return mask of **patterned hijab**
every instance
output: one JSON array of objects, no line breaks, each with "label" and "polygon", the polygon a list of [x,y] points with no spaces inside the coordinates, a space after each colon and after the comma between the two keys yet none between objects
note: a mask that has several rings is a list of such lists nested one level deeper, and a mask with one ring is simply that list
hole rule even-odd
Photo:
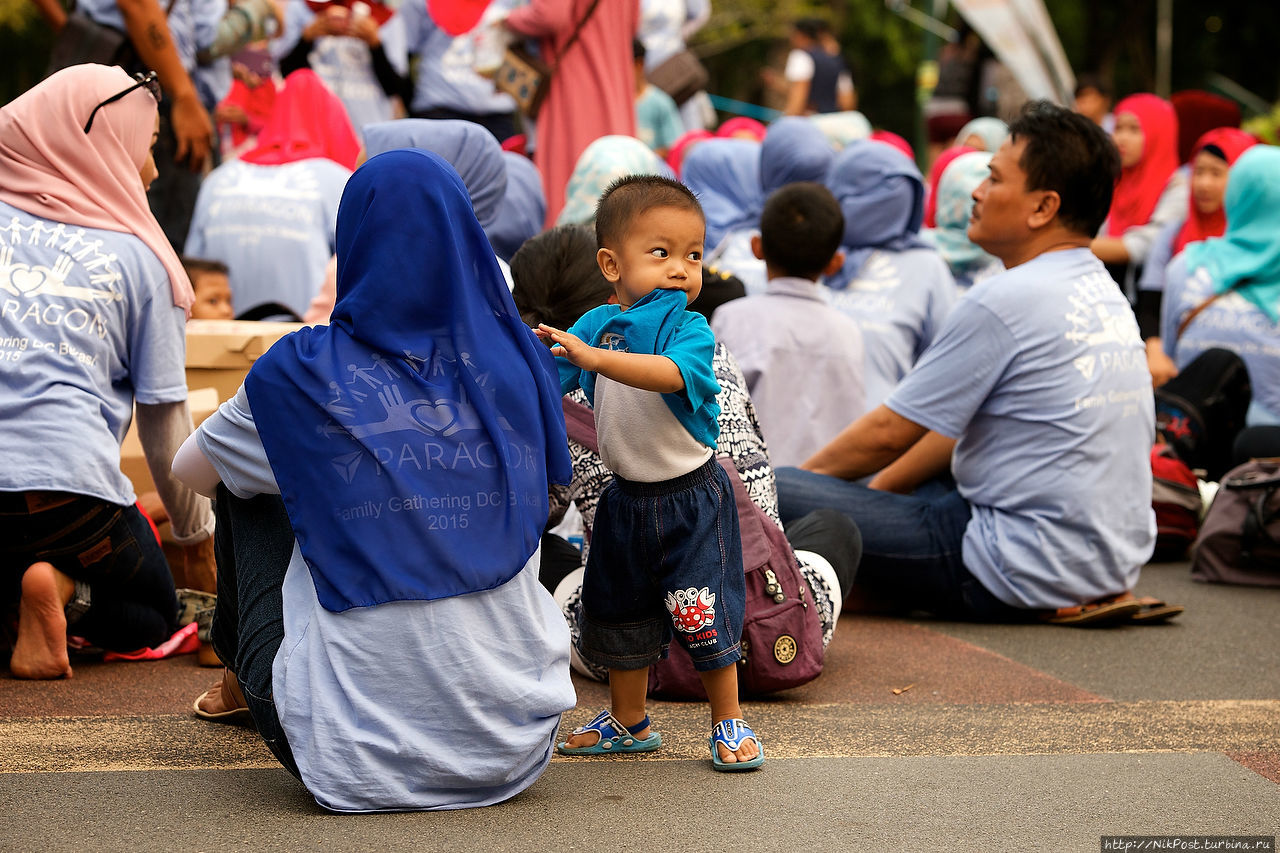
[{"label": "patterned hijab", "polygon": [[626,175],[657,175],[675,177],[670,168],[646,145],[633,137],[616,135],[610,135],[595,140],[582,153],[568,182],[566,193],[566,202],[557,219],[557,225],[593,222],[599,198],[612,182]]}]

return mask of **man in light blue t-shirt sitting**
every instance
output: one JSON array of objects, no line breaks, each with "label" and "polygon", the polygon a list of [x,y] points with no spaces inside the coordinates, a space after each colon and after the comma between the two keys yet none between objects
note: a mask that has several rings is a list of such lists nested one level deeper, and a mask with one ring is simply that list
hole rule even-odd
[{"label": "man in light blue t-shirt sitting", "polygon": [[[1059,107],[1038,101],[1024,111],[990,165],[991,175],[977,189],[968,237],[1004,263],[1006,271],[976,285],[959,301],[930,347],[884,403],[853,423],[800,468],[778,470],[778,495],[783,522],[825,506],[850,514],[862,531],[865,552],[855,581],[871,595],[946,617],[990,621],[1044,620],[1078,625],[1167,620],[1182,608],[1130,595],[1155,540],[1149,456],[1155,430],[1151,386],[1136,322],[1127,301],[1088,245],[1107,212],[1120,164],[1114,145],[1096,125]],[[876,473],[869,487],[848,482]],[[956,485],[938,483],[949,467]]]}]

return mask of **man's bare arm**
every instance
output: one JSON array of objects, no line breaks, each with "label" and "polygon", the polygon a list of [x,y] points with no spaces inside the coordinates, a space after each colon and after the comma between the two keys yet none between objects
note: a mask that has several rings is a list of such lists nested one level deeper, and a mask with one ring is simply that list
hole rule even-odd
[{"label": "man's bare arm", "polygon": [[897,459],[925,435],[927,429],[881,405],[854,422],[801,466],[806,470],[848,480],[858,479],[878,472]]},{"label": "man's bare arm", "polygon": [[904,494],[909,494],[922,484],[949,471],[952,455],[956,441],[933,431],[929,432],[896,460],[880,471],[868,484],[870,488]]},{"label": "man's bare arm", "polygon": [[183,66],[170,32],[164,9],[157,0],[116,0],[124,20],[126,31],[140,58],[147,67],[155,70],[162,87],[172,102],[171,120],[177,143],[176,157],[179,162],[186,162],[194,172],[202,169],[210,153],[213,125],[199,98],[193,82]]}]

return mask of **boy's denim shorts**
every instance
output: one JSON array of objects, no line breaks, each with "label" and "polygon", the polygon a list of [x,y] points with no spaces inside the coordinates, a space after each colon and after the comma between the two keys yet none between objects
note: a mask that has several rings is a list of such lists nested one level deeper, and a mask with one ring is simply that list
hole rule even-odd
[{"label": "boy's denim shorts", "polygon": [[745,609],[745,585],[737,509],[729,477],[714,457],[693,472],[668,481],[641,484],[617,477],[603,490],[595,516],[581,600],[579,652],[591,663],[613,669],[631,670],[644,668],[665,657],[673,634],[688,651],[698,671],[711,671],[734,663],[741,658],[740,642]]}]

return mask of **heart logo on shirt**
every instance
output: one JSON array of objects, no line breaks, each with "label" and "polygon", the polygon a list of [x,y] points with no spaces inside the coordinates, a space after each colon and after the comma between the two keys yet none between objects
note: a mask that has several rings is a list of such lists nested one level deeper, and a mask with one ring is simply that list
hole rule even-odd
[{"label": "heart logo on shirt", "polygon": [[9,271],[10,284],[22,295],[30,295],[38,292],[47,280],[47,270],[43,268],[32,268],[26,265],[12,265]]}]

